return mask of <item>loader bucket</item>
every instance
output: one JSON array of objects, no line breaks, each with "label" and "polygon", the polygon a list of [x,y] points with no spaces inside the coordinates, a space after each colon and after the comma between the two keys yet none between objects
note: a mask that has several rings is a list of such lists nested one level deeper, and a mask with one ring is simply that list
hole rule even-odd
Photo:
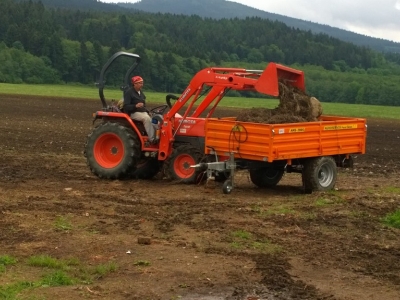
[{"label": "loader bucket", "polygon": [[279,96],[279,81],[284,80],[286,84],[289,84],[305,92],[305,88],[304,75],[303,71],[298,70],[278,64],[270,62],[256,83],[255,88],[258,92],[266,94],[273,96]]}]

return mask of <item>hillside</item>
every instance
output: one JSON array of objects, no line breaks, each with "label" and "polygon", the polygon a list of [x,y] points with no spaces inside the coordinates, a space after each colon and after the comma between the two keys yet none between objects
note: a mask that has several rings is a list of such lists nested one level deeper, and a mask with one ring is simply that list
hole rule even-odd
[{"label": "hillside", "polygon": [[205,18],[213,18],[217,19],[226,18],[235,18],[258,17],[275,21],[283,22],[290,27],[297,28],[301,30],[310,31],[317,34],[319,33],[326,34],[344,41],[350,42],[360,46],[366,46],[378,51],[391,52],[400,52],[400,43],[385,40],[366,36],[326,25],[315,23],[268,12],[260,10],[241,4],[224,0],[193,0],[189,1],[185,0],[142,0],[136,3],[123,3],[117,4],[129,8],[133,8],[147,12],[158,13],[167,13],[189,15],[198,15]]},{"label": "hillside", "polygon": [[[153,13],[165,13],[181,15],[197,15],[204,18],[222,19],[223,18],[229,19],[236,18],[243,19],[249,17],[257,17],[285,23],[287,26],[318,34],[326,34],[332,37],[361,46],[365,46],[380,52],[393,52],[400,53],[400,43],[390,41],[366,36],[326,25],[315,23],[268,12],[260,10],[241,4],[224,0],[142,0],[136,3],[122,3],[114,4],[104,3],[99,0],[40,0],[47,7],[76,9],[84,11],[128,12],[132,12],[138,10]],[[14,0],[15,2],[31,1],[35,2],[39,0]]]}]

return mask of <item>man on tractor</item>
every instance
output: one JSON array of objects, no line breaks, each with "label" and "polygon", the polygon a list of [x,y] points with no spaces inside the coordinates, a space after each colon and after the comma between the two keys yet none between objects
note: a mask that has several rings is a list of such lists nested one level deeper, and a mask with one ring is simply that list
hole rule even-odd
[{"label": "man on tractor", "polygon": [[146,132],[148,136],[148,141],[151,143],[157,143],[155,136],[155,130],[152,123],[152,119],[149,114],[145,104],[146,97],[142,90],[144,82],[142,77],[138,76],[135,76],[131,78],[132,86],[124,92],[124,96],[123,111],[129,115],[134,120],[142,122],[144,126]]}]

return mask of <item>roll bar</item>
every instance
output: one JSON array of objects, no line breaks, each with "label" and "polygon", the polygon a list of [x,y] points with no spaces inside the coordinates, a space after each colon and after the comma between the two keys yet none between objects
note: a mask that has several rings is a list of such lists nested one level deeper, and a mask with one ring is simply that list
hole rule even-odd
[{"label": "roll bar", "polygon": [[136,69],[139,64],[141,59],[139,55],[131,53],[120,51],[111,56],[107,62],[104,65],[100,73],[99,80],[99,82],[95,84],[98,86],[99,90],[99,94],[101,102],[102,102],[103,110],[107,109],[107,105],[106,100],[104,96],[105,76],[106,72],[110,66],[118,57],[125,56],[130,57],[134,59],[134,62],[130,68],[129,68],[124,77],[124,84],[126,84],[120,88],[122,89],[127,88],[125,87],[129,85],[130,80],[129,79],[132,72]]}]

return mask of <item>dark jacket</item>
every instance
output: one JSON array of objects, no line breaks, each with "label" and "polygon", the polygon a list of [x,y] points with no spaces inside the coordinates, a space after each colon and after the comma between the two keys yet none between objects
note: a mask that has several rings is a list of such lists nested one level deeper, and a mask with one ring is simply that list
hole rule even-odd
[{"label": "dark jacket", "polygon": [[[146,112],[147,110],[145,106],[145,103],[146,97],[142,91],[140,91],[140,95],[132,86],[124,92],[124,98],[123,111],[129,115],[135,112]],[[144,103],[144,107],[136,108],[136,104],[138,104],[139,103]]]}]

